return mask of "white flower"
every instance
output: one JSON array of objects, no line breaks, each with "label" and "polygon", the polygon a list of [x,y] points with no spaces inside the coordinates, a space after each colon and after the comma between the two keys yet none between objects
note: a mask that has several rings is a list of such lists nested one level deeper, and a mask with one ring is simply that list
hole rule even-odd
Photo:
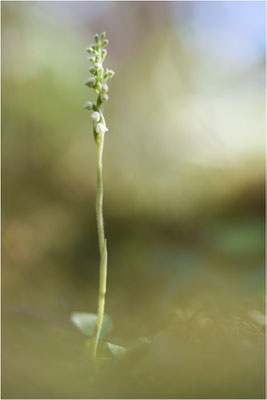
[{"label": "white flower", "polygon": [[85,85],[86,85],[91,88],[96,84],[96,79],[94,78],[90,78],[92,79],[88,79],[85,83]]},{"label": "white flower", "polygon": [[101,88],[102,93],[107,93],[108,91],[108,86],[105,82],[102,86],[102,90]]},{"label": "white flower", "polygon": [[99,71],[102,67],[101,63],[98,62],[94,64],[96,72],[97,71]]},{"label": "white flower", "polygon": [[99,112],[96,111],[91,114],[91,118],[96,122],[98,122],[100,120],[100,116]]},{"label": "white flower", "polygon": [[89,101],[88,101],[84,104],[83,108],[84,107],[85,109],[92,110],[93,106],[93,103]]},{"label": "white flower", "polygon": [[100,123],[97,124],[95,129],[98,134],[104,134],[107,130],[108,132],[108,129],[104,124]]},{"label": "white flower", "polygon": [[108,95],[104,93],[103,92],[100,96],[100,98],[102,102],[106,102],[108,99]]}]

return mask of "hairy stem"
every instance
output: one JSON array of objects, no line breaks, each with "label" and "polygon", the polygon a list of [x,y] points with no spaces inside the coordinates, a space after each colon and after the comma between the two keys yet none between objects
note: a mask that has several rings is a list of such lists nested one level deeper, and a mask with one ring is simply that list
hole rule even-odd
[{"label": "hairy stem", "polygon": [[98,317],[96,329],[92,344],[92,357],[93,363],[95,363],[100,336],[103,323],[105,302],[106,287],[107,275],[107,252],[106,241],[104,233],[103,205],[103,178],[102,174],[103,168],[103,162],[104,134],[99,135],[97,143],[97,191],[96,206],[97,222],[98,234],[100,253],[100,269],[99,286],[98,309]]}]

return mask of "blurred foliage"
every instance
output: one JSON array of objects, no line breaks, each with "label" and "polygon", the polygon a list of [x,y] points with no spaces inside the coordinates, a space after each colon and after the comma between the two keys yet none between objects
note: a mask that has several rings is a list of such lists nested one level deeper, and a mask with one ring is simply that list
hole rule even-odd
[{"label": "blurred foliage", "polygon": [[[254,315],[264,312],[264,189],[263,131],[264,123],[264,58],[242,70],[211,61],[201,52],[188,45],[193,36],[193,22],[198,3],[21,2],[2,2],[2,142],[3,230],[2,307],[3,353],[2,398],[264,398],[264,328]],[[93,32],[106,30],[110,36],[109,66],[117,72],[110,86],[110,101],[105,110],[109,128],[104,157],[105,196],[104,208],[109,254],[108,290],[106,308],[115,326],[107,340],[133,349],[121,360],[112,359],[104,363],[94,381],[90,377],[90,368],[83,335],[69,322],[71,312],[96,312],[98,275],[98,249],[95,217],[96,155],[89,115],[81,108],[89,93],[83,84],[88,75],[85,48],[91,41]],[[178,21],[173,20],[176,11]]]}]

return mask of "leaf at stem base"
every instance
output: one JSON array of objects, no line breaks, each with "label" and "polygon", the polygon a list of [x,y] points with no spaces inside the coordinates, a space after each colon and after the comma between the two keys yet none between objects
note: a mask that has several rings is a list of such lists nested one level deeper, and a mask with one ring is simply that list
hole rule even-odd
[{"label": "leaf at stem base", "polygon": [[106,343],[106,347],[109,349],[112,354],[113,355],[119,359],[121,359],[125,356],[126,352],[126,348],[122,346],[117,345],[107,342]]},{"label": "leaf at stem base", "polygon": [[[70,318],[71,318],[72,323],[84,334],[88,336],[93,337],[95,332],[98,317],[97,314],[89,313],[83,313],[75,312],[73,313],[72,313]],[[111,332],[113,328],[113,324],[111,319],[108,315],[104,315],[102,328],[101,335],[104,336]]]}]

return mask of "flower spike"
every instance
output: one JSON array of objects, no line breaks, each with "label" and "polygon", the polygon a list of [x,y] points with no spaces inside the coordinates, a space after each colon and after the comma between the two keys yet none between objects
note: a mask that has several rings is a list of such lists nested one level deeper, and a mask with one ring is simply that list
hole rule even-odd
[{"label": "flower spike", "polygon": [[94,137],[97,144],[100,136],[108,131],[103,114],[103,105],[108,101],[109,97],[107,94],[108,90],[108,86],[106,81],[114,76],[114,71],[107,69],[103,69],[103,63],[105,58],[107,54],[107,50],[102,48],[108,44],[108,40],[106,38],[106,33],[102,32],[101,34],[95,34],[94,38],[95,42],[85,50],[90,54],[89,61],[91,64],[89,71],[93,76],[86,81],[85,84],[87,87],[93,89],[98,95],[96,103],[86,102],[84,108],[88,110],[94,110],[94,112],[91,116],[93,120],[93,127]]}]

